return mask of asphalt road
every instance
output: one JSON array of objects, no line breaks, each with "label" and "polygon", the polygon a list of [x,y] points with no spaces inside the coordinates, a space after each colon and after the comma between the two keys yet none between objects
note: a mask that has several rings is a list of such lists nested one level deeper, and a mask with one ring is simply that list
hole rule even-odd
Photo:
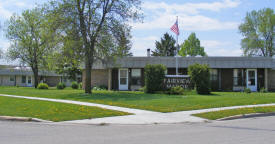
[{"label": "asphalt road", "polygon": [[0,121],[0,144],[275,144],[275,116],[271,116],[269,117],[264,117],[217,122],[205,123],[193,123],[158,125],[106,125],[102,126],[90,125],[60,124],[27,123],[21,122],[14,122]]}]

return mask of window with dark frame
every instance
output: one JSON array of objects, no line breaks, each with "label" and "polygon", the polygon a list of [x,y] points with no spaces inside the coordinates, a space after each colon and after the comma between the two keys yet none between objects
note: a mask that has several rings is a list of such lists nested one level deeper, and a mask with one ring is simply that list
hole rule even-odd
[{"label": "window with dark frame", "polygon": [[21,81],[21,83],[25,84],[26,82],[26,76],[22,76]]},{"label": "window with dark frame", "polygon": [[213,81],[217,81],[218,79],[218,70],[216,69],[210,69],[210,80]]},{"label": "window with dark frame", "polygon": [[244,75],[244,70],[242,69],[234,69],[233,73],[234,77],[233,78],[233,82],[234,86],[244,86],[244,77],[243,79]]},{"label": "window with dark frame", "polygon": [[132,69],[131,78],[131,85],[141,85],[141,69]]},{"label": "window with dark frame", "polygon": [[15,81],[15,76],[10,76],[10,81],[13,82]]}]

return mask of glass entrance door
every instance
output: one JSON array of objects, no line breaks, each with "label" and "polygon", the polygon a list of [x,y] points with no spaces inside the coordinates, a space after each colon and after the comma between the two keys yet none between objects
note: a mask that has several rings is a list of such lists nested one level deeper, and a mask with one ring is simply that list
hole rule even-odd
[{"label": "glass entrance door", "polygon": [[256,92],[257,90],[257,69],[248,69],[247,72],[247,88],[248,88],[252,89],[250,90]]},{"label": "glass entrance door", "polygon": [[128,90],[128,69],[119,69],[119,90]]}]

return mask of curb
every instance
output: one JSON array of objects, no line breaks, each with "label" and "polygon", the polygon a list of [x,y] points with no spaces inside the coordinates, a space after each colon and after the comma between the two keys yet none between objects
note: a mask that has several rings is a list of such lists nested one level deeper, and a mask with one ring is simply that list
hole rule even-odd
[{"label": "curb", "polygon": [[232,120],[239,119],[249,118],[258,117],[271,116],[275,116],[275,112],[270,112],[272,113],[257,113],[249,114],[237,115],[223,118],[215,120],[218,121]]},{"label": "curb", "polygon": [[0,120],[9,121],[14,121],[29,122],[51,122],[53,121],[49,121],[36,118],[24,117],[19,117],[5,116],[0,116]]}]

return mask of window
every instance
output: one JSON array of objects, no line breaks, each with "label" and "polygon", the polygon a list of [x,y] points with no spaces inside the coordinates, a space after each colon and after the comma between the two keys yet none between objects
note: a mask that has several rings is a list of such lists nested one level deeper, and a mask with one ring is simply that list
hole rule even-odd
[{"label": "window", "polygon": [[26,83],[26,76],[22,76],[21,79],[21,83],[24,84]]},{"label": "window", "polygon": [[213,81],[217,81],[218,79],[218,70],[216,69],[210,69],[210,80]]},{"label": "window", "polygon": [[15,76],[10,76],[10,81],[13,82],[15,81]]},{"label": "window", "polygon": [[141,85],[141,69],[132,69],[131,80],[131,84],[134,85]]},{"label": "window", "polygon": [[233,77],[233,82],[234,86],[243,86],[244,85],[243,81],[244,83],[243,76],[243,69],[234,69],[233,73],[234,79]]},{"label": "window", "polygon": [[28,82],[27,80],[28,84],[29,84],[33,83],[32,82],[31,76],[28,76]]}]

